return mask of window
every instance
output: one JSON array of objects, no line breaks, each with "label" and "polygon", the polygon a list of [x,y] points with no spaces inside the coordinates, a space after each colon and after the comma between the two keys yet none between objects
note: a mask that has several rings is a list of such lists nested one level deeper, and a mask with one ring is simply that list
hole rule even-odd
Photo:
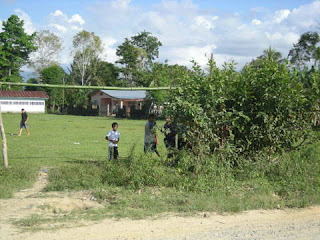
[{"label": "window", "polygon": [[1,104],[4,105],[43,105],[45,104],[44,101],[0,101]]},{"label": "window", "polygon": [[44,105],[44,102],[30,102],[31,105]]}]

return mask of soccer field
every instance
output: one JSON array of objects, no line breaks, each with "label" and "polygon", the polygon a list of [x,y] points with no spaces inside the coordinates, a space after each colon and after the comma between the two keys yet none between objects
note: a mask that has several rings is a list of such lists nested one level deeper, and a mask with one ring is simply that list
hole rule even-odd
[{"label": "soccer field", "polygon": [[[28,186],[32,184],[38,171],[43,167],[54,167],[75,162],[100,161],[106,161],[108,141],[105,140],[105,136],[111,129],[111,124],[118,121],[121,136],[119,146],[120,159],[127,156],[132,148],[135,147],[135,153],[143,153],[144,129],[145,120],[134,120],[98,117],[73,116],[69,115],[37,114],[29,114],[30,119],[29,122],[31,135],[27,136],[25,130],[20,138],[17,135],[21,118],[20,114],[3,114],[5,131],[7,135],[9,166],[17,171],[16,176],[0,182],[1,190],[0,197],[9,196],[10,189],[16,189]],[[162,154],[165,154],[165,148],[163,144],[161,133],[159,133],[160,140],[159,149]],[[164,124],[160,121],[158,125]],[[0,178],[4,176],[1,173]]]}]

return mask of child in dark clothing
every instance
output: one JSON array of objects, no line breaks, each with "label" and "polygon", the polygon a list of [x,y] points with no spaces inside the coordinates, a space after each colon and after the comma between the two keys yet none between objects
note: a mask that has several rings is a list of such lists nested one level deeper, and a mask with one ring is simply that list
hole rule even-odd
[{"label": "child in dark clothing", "polygon": [[176,147],[176,131],[172,122],[170,118],[171,117],[167,117],[166,119],[166,123],[164,125],[163,129],[165,137],[164,140],[165,145],[168,151],[168,158],[172,158],[173,156],[172,150]]}]

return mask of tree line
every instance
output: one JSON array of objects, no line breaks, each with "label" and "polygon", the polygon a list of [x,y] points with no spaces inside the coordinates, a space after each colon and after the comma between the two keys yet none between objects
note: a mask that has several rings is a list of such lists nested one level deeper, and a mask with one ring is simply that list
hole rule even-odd
[{"label": "tree line", "polygon": [[[125,38],[122,44],[117,47],[116,54],[119,59],[115,64],[103,60],[103,45],[100,37],[94,33],[84,30],[78,33],[73,37],[71,55],[73,59],[67,71],[61,65],[59,54],[63,47],[63,40],[48,30],[44,30],[28,35],[23,28],[24,22],[18,16],[12,15],[2,23],[2,31],[0,35],[0,80],[6,82],[22,82],[21,69],[25,65],[34,70],[35,77],[26,80],[31,83],[63,84],[89,86],[141,86],[146,87],[155,86],[179,86],[181,77],[192,73],[193,70],[181,65],[170,65],[167,60],[163,63],[155,61],[159,58],[159,49],[163,44],[152,33],[145,31],[139,33],[129,38]],[[283,58],[280,53],[272,49],[265,50],[263,54],[246,65],[241,71],[245,71],[249,65],[258,68],[266,58],[272,57],[275,61],[286,64],[297,71],[307,74],[310,69],[318,69],[320,57],[320,38],[318,32],[307,32],[302,34],[299,40],[289,52],[287,57]],[[53,112],[65,105],[83,105],[88,103],[88,91],[74,90],[44,89],[49,94],[50,98],[48,103]],[[171,93],[166,92],[153,92],[149,94],[155,102],[162,104],[169,101]],[[27,87],[26,90],[41,90],[41,88]],[[209,75],[212,69],[205,69]],[[18,87],[10,87],[13,89]]]}]

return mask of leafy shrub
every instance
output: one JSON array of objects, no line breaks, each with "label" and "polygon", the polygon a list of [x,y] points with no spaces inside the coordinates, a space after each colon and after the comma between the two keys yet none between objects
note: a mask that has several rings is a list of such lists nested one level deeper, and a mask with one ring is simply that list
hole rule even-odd
[{"label": "leafy shrub", "polygon": [[[271,152],[279,152],[285,149],[289,149],[300,140],[309,136],[311,127],[310,103],[316,100],[306,96],[306,92],[299,76],[290,71],[288,66],[271,58],[266,58],[259,61],[259,66],[253,65],[247,65],[240,73],[236,72],[234,63],[224,65],[222,69],[217,68],[213,60],[209,60],[209,69],[207,73],[194,63],[193,72],[181,76],[179,87],[171,95],[170,103],[168,107],[168,112],[176,123],[183,126],[188,130],[184,133],[194,155],[207,156],[217,151],[221,153],[226,148],[230,157],[245,153],[251,155],[264,150]],[[313,91],[313,95],[317,95],[317,91]]]}]

